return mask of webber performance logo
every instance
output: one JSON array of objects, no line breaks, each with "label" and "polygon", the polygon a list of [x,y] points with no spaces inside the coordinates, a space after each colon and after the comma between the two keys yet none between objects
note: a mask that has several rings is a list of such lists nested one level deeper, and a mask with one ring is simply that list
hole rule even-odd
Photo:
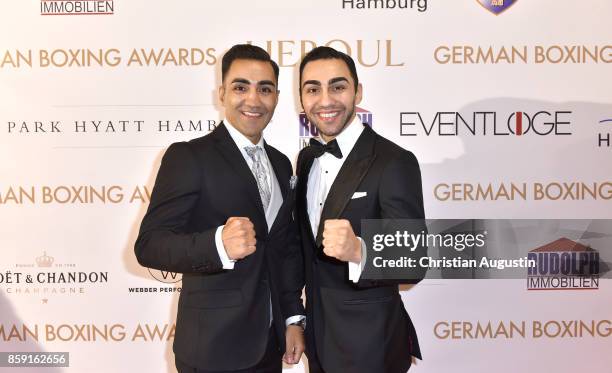
[{"label": "webber performance logo", "polygon": [[82,0],[78,1],[70,0],[40,0],[40,14],[43,15],[110,15],[114,14],[114,0],[107,1],[97,0]]},{"label": "webber performance logo", "polygon": [[173,283],[177,283],[181,281],[182,281],[182,274],[178,273],[147,268],[148,271],[151,276],[155,279],[160,282],[172,284]]},{"label": "webber performance logo", "polygon": [[149,268],[147,268],[149,275],[154,279],[159,282],[170,286],[138,286],[128,287],[128,293],[162,294],[161,293],[167,294],[180,293],[182,289],[181,283],[183,275],[180,273],[165,271]]},{"label": "webber performance logo", "polygon": [[[299,132],[300,150],[309,145],[310,139],[318,137],[318,131],[315,125],[309,121],[305,113],[301,112],[299,116]],[[372,129],[373,121],[373,114],[369,111],[360,107],[356,107],[356,114],[360,119],[363,124],[368,126]]]},{"label": "webber performance logo", "polygon": [[599,286],[599,254],[596,250],[566,238],[562,238],[530,251],[527,258],[536,261],[536,266],[528,269],[527,290],[597,290]]}]

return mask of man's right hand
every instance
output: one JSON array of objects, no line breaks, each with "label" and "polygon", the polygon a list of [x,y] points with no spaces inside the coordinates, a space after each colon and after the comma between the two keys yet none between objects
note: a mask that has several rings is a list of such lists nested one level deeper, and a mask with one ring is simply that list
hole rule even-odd
[{"label": "man's right hand", "polygon": [[222,241],[229,258],[232,260],[236,260],[241,259],[255,252],[256,246],[256,242],[254,226],[248,217],[230,217],[225,224],[222,230]]}]

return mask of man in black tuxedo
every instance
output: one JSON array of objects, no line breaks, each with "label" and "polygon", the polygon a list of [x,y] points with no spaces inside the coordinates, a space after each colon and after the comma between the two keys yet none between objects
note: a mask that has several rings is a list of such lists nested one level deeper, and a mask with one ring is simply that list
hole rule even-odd
[{"label": "man in black tuxedo", "polygon": [[301,287],[291,288],[285,278],[301,273],[302,263],[299,247],[286,244],[296,233],[291,226],[293,203],[292,169],[289,159],[265,142],[261,133],[272,118],[277,102],[278,66],[262,48],[249,45],[235,45],[222,58],[222,84],[219,89],[220,100],[225,109],[225,120],[210,134],[190,141],[172,144],[164,154],[152,193],[150,205],[143,219],[135,246],[135,253],[140,264],[150,268],[183,273],[182,290],[179,299],[174,346],[177,368],[181,373],[240,372],[282,372],[282,352],[287,344],[285,361],[296,364],[303,350],[303,332],[300,322],[304,313],[301,299]]},{"label": "man in black tuxedo", "polygon": [[[319,132],[319,141],[312,139],[310,145],[300,152],[297,163],[298,186],[296,204],[305,264],[306,302],[306,351],[311,372],[342,373],[402,373],[408,371],[413,357],[421,358],[416,332],[401,300],[397,282],[368,280],[359,278],[365,262],[366,248],[360,237],[362,219],[423,219],[424,215],[420,169],[415,155],[375,133],[372,129],[362,124],[356,114],[356,107],[362,99],[362,86],[359,82],[354,62],[350,56],[328,47],[318,47],[307,54],[300,63],[300,98],[305,113],[310,122],[315,124]],[[418,276],[417,280],[405,281],[415,283],[422,278]]]}]

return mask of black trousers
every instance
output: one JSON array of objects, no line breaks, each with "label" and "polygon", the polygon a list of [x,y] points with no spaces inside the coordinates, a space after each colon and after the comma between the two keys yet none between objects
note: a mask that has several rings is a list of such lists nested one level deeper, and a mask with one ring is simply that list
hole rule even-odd
[{"label": "black trousers", "polygon": [[306,356],[308,359],[308,373],[325,373],[325,372],[321,366],[321,363],[319,363],[319,359],[317,359],[316,354],[314,355]]},{"label": "black trousers", "polygon": [[282,373],[282,356],[283,352],[280,351],[276,335],[273,330],[273,328],[270,328],[266,350],[261,360],[253,367],[245,369],[228,371],[217,371],[203,370],[188,366],[177,358],[175,360],[176,367],[179,373]]},{"label": "black trousers", "polygon": [[325,373],[318,360],[315,359],[311,360],[309,358],[308,363],[309,373]]}]

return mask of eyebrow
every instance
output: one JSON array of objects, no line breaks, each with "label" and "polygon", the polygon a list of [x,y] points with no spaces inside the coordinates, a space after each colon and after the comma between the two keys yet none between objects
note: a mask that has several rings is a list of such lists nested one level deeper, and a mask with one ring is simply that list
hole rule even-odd
[{"label": "eyebrow", "polygon": [[259,86],[268,85],[275,87],[275,83],[273,81],[269,80],[262,80],[257,83]]},{"label": "eyebrow", "polygon": [[329,80],[328,84],[330,84],[330,85],[338,82],[342,82],[343,81],[348,83],[348,79],[344,77],[337,77]]},{"label": "eyebrow", "polygon": [[[343,77],[337,77],[330,79],[328,82],[329,85],[334,84],[340,82],[349,82],[347,78]],[[306,84],[318,85],[316,86],[321,86],[321,82],[317,80],[306,80],[302,85],[302,87],[308,85]]]},{"label": "eyebrow", "polygon": [[[274,82],[270,80],[264,80],[257,82],[258,87],[259,86],[271,86],[275,87],[276,86]],[[251,83],[250,81],[244,78],[234,78],[231,83],[240,83],[250,85]]]},{"label": "eyebrow", "polygon": [[247,85],[251,83],[247,79],[241,78],[236,78],[232,80],[232,83],[240,83],[247,84]]},{"label": "eyebrow", "polygon": [[314,85],[321,86],[321,83],[317,80],[309,80],[305,81],[302,85],[302,87],[307,85],[309,84]]}]

